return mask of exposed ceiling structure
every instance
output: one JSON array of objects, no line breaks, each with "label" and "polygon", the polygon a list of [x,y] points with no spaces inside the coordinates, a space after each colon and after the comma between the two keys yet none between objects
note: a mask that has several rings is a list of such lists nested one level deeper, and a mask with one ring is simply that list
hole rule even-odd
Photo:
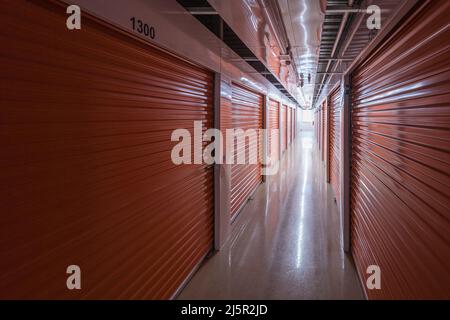
[{"label": "exposed ceiling structure", "polygon": [[[202,23],[219,37],[234,51],[243,59],[253,66],[255,70],[264,76],[291,100],[298,103],[303,109],[311,109],[316,107],[337,83],[348,68],[381,30],[367,28],[366,22],[369,16],[367,8],[372,5],[378,6],[381,10],[381,29],[387,20],[393,16],[403,2],[395,0],[216,0],[176,0],[181,4]],[[216,8],[220,7],[235,11],[227,13],[232,15],[240,6],[231,6],[228,1],[241,1],[249,8],[262,8],[268,12],[270,22],[277,34],[277,39],[282,44],[279,60],[287,59],[291,61],[296,73],[297,86],[288,89],[265,63],[254,53],[252,45],[240,39],[238,35],[241,30],[233,30],[222,18],[210,3],[212,1]],[[257,17],[261,14],[254,11],[250,17]],[[255,35],[262,30],[255,28]],[[235,24],[238,29],[243,25]]]},{"label": "exposed ceiling structure", "polygon": [[247,44],[242,41],[236,33],[221,17],[210,4],[207,0],[177,0],[185,9],[195,17],[212,32],[218,37],[223,40],[224,43],[270,82],[288,98],[297,105],[297,101],[274,74],[271,71],[254,53]]},{"label": "exposed ceiling structure", "polygon": [[354,1],[342,0],[327,1],[325,17],[322,29],[322,34],[316,81],[314,85],[314,93],[312,99],[312,107],[316,104],[325,88],[332,87],[340,78],[343,70],[340,68],[352,60],[346,60],[341,56],[338,53],[342,43],[343,34],[347,32],[347,28],[351,23],[353,17],[349,17],[348,9],[351,9],[354,4]]},{"label": "exposed ceiling structure", "polygon": [[[303,104],[308,108],[315,108],[342,77],[344,73],[377,34],[381,30],[368,28],[366,22],[370,15],[366,9],[375,4],[381,11],[381,27],[394,13],[402,2],[397,0],[277,0],[282,12],[283,19],[291,46],[291,51],[295,58],[299,75],[305,79],[301,90],[303,99],[307,102]],[[311,82],[307,81],[311,73]]]},{"label": "exposed ceiling structure", "polygon": [[290,49],[294,60],[298,75],[299,81],[298,85],[300,90],[300,104],[306,107],[311,107],[315,87],[316,73],[318,65],[320,50],[322,26],[324,22],[326,4],[327,0],[278,0],[278,4],[280,9],[287,34],[290,44]]},{"label": "exposed ceiling structure", "polygon": [[370,15],[367,12],[367,8],[372,5],[377,5],[381,10],[381,27],[393,13],[400,2],[397,0],[329,0],[327,3],[325,17],[322,29],[322,34],[320,49],[320,56],[319,60],[312,104],[313,107],[322,100],[342,77],[342,75],[374,38],[380,30],[376,29],[369,29],[366,22]]}]

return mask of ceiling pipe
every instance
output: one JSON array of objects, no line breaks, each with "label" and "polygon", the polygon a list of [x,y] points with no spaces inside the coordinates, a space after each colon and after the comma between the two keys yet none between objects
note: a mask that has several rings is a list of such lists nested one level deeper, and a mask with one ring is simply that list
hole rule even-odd
[{"label": "ceiling pipe", "polygon": [[288,37],[287,32],[284,25],[282,16],[277,1],[267,0],[259,0],[265,16],[270,26],[274,32],[276,40],[281,50],[281,55],[288,55],[290,58],[290,62],[294,71],[295,78],[297,84],[299,81],[299,75],[298,75],[296,63],[291,51],[291,46]]},{"label": "ceiling pipe", "polygon": [[[274,9],[272,6],[273,2],[265,0],[260,0],[261,6],[263,9],[266,18],[269,24],[274,32],[275,37],[281,49],[283,55],[288,54],[287,49],[289,46],[289,41],[287,38],[287,34],[283,24],[281,23],[282,28],[278,27],[280,26],[279,19],[281,16],[277,4]],[[275,17],[273,19],[272,14],[269,10],[270,10],[274,13]],[[284,39],[280,39],[281,36]]]}]

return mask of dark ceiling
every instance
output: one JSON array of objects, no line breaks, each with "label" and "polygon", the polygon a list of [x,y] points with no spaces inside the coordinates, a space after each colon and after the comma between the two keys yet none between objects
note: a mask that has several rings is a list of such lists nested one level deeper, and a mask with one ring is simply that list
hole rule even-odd
[{"label": "dark ceiling", "polygon": [[253,53],[240,39],[236,34],[220,16],[215,11],[206,0],[176,0],[181,5],[205,26],[219,38],[231,49],[276,87],[289,99],[296,105],[296,101],[278,80],[270,71]]}]

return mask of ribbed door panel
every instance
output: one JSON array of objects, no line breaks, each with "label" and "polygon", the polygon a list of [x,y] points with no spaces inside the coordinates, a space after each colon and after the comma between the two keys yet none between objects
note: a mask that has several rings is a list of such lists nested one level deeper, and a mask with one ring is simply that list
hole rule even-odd
[{"label": "ribbed door panel", "polygon": [[327,121],[326,116],[327,104],[325,100],[322,105],[321,118],[321,131],[322,141],[321,146],[322,144],[321,158],[323,162],[325,160],[325,156],[326,148],[325,146],[327,134]]},{"label": "ribbed door panel", "polygon": [[[206,128],[213,125],[212,92],[212,74],[92,20],[83,12],[81,31],[68,31],[66,27],[66,7],[36,1],[2,1],[0,5],[1,71],[1,107],[0,111],[2,155],[0,159],[1,200],[0,247],[0,298],[23,298],[162,299],[171,297],[193,269],[213,247],[213,172],[202,165],[174,165],[171,160],[171,131],[178,128],[186,128],[193,132],[193,120],[201,120]],[[66,268],[71,264],[80,265],[82,290],[66,289]]]},{"label": "ribbed door panel", "polygon": [[381,267],[382,290],[366,290],[370,299],[389,298],[450,298],[450,74],[449,1],[428,1],[421,3],[395,30],[369,57],[353,74],[353,110],[352,114],[353,134],[351,201],[352,225],[352,250],[360,275],[366,280],[366,270],[369,265],[377,265]]},{"label": "ribbed door panel", "polygon": [[340,199],[340,151],[340,111],[341,105],[340,107],[341,93],[339,86],[337,89],[333,91],[330,95],[329,102],[329,120],[330,118],[329,129],[330,134],[329,137],[329,171],[330,183],[334,192],[336,200],[339,207]]},{"label": "ribbed door panel", "polygon": [[294,110],[295,109],[291,108],[291,144],[294,139]]},{"label": "ribbed door panel", "polygon": [[280,121],[279,117],[280,115],[279,111],[280,106],[279,102],[269,99],[269,127],[270,131],[268,135],[269,137],[269,153],[272,159],[279,159],[279,152],[280,148],[279,143],[279,135]]},{"label": "ribbed door panel", "polygon": [[[237,161],[237,157],[245,153],[246,157],[246,164],[233,164],[231,170],[231,215],[234,216],[240,209],[250,196],[255,189],[262,181],[262,168],[259,157],[262,147],[258,141],[256,148],[258,159],[258,164],[248,164],[250,148],[247,138],[247,142],[244,147],[237,148],[237,141],[235,141],[235,161]],[[258,134],[258,129],[262,129],[263,119],[263,96],[233,83],[232,89],[232,127],[245,130],[250,129],[255,129]]]},{"label": "ribbed door panel", "polygon": [[[321,124],[320,126],[321,118],[321,111],[320,109],[316,112],[317,126],[317,140],[319,148],[320,151],[321,149]],[[321,108],[321,106],[318,107]]]},{"label": "ribbed door panel", "polygon": [[[322,113],[323,103],[322,105],[321,103],[320,108],[317,114],[318,122],[318,138],[319,148],[320,152],[321,152],[323,146],[322,145],[323,138],[322,129]],[[321,153],[319,153],[319,158],[320,156]]]},{"label": "ribbed door panel", "polygon": [[281,149],[283,153],[286,150],[287,146],[287,107],[286,105],[282,105],[281,108],[281,136],[282,134],[281,143]]},{"label": "ribbed door panel", "polygon": [[294,141],[295,124],[295,109],[291,109],[291,142]]},{"label": "ribbed door panel", "polygon": [[291,129],[292,131],[291,122],[291,108],[289,107],[287,107],[287,117],[286,121],[287,125],[287,145],[289,146],[291,142]]}]

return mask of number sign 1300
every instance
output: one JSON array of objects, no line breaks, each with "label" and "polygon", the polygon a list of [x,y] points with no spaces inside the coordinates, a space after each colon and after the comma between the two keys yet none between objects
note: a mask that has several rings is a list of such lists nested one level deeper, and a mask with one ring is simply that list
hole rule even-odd
[{"label": "number sign 1300", "polygon": [[150,26],[146,23],[145,23],[141,20],[134,17],[133,17],[129,19],[132,23],[132,29],[137,32],[153,39],[155,38],[155,31],[154,27]]}]

